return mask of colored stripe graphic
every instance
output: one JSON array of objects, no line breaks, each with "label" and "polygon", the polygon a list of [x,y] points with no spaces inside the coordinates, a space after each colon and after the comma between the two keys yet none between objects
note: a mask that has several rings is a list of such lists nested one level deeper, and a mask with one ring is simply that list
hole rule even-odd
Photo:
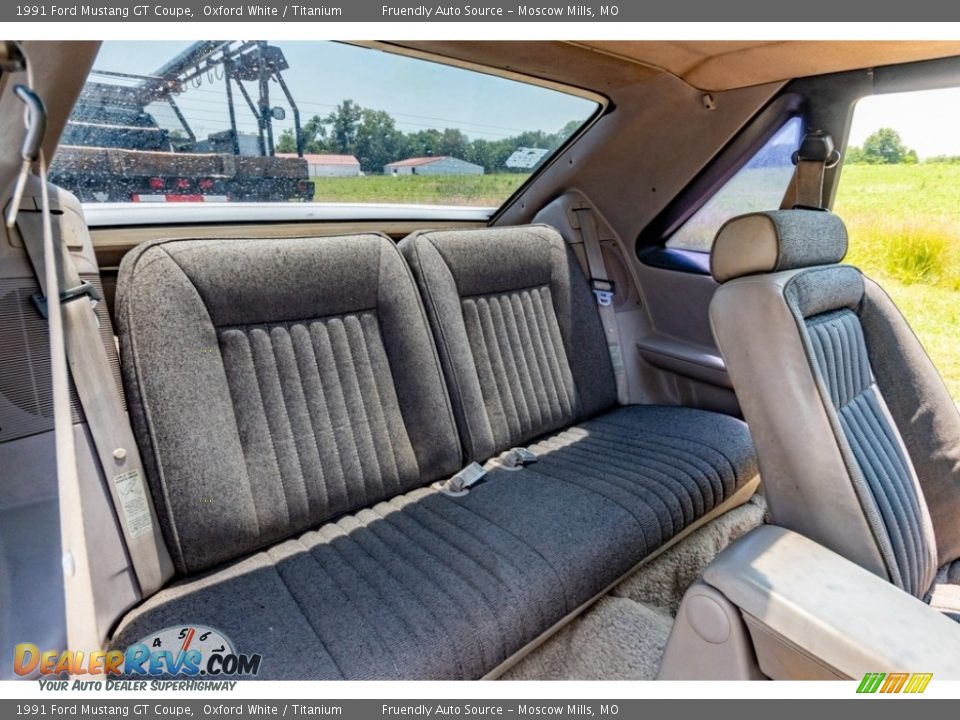
[{"label": "colored stripe graphic", "polygon": [[923,693],[933,677],[933,673],[866,673],[857,689],[857,694],[871,694],[875,693],[892,694],[905,693],[916,694]]},{"label": "colored stripe graphic", "polygon": [[896,693],[900,692],[910,674],[906,673],[892,673],[888,675],[886,680],[880,690],[881,693]]},{"label": "colored stripe graphic", "polygon": [[875,693],[885,677],[885,673],[867,673],[864,677],[860,685],[857,690],[857,693]]},{"label": "colored stripe graphic", "polygon": [[913,674],[904,691],[906,693],[923,693],[932,678],[933,673],[917,673]]}]

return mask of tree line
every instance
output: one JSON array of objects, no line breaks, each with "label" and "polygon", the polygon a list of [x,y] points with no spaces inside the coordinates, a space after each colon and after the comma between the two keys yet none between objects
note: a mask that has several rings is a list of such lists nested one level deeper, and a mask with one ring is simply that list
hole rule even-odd
[{"label": "tree line", "polygon": [[915,164],[920,160],[915,150],[907,148],[898,132],[891,128],[880,128],[866,138],[862,147],[852,146],[847,149],[844,161],[849,164]]},{"label": "tree line", "polygon": [[[511,172],[504,163],[519,146],[553,150],[560,146],[582,123],[575,120],[568,122],[557,132],[529,131],[497,140],[470,138],[458,128],[428,129],[406,132],[399,129],[395,120],[388,112],[364,107],[347,98],[327,115],[314,115],[302,124],[303,151],[307,154],[339,154],[354,155],[360,163],[361,170],[368,174],[381,173],[384,165],[411,157],[452,156],[484,167],[486,173]],[[289,153],[296,152],[296,139],[293,129],[282,131],[276,146],[276,152]]]}]

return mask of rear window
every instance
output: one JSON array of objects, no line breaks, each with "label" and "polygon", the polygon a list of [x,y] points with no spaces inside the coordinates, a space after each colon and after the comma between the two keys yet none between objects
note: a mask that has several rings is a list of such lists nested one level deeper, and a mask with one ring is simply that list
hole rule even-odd
[{"label": "rear window", "polygon": [[237,41],[185,43],[105,42],[68,123],[51,169],[51,180],[77,194],[84,203],[256,202],[298,202],[464,206],[495,210],[595,113],[599,105],[591,99],[466,69],[343,43]]}]

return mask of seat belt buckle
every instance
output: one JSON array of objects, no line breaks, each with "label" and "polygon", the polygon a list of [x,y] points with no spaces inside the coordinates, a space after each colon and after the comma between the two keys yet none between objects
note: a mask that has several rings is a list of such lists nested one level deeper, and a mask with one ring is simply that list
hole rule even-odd
[{"label": "seat belt buckle", "polygon": [[[96,287],[88,281],[82,281],[80,285],[60,292],[60,302],[63,304],[83,296],[89,297],[94,310],[100,301],[102,301],[102,297]],[[47,299],[40,291],[31,295],[31,301],[40,314],[46,319],[48,319],[48,306]]]},{"label": "seat belt buckle", "polygon": [[526,466],[538,462],[538,456],[532,451],[526,448],[520,447],[516,447],[502,453],[497,459],[497,463],[506,470],[519,470]]},{"label": "seat belt buckle", "polygon": [[598,279],[591,279],[591,289],[597,300],[598,305],[607,307],[612,306],[616,291],[614,282],[610,280]]},{"label": "seat belt buckle", "polygon": [[482,480],[487,475],[487,470],[482,466],[476,462],[472,462],[448,479],[434,484],[434,487],[444,494],[455,497],[460,497],[466,495],[471,488]]}]

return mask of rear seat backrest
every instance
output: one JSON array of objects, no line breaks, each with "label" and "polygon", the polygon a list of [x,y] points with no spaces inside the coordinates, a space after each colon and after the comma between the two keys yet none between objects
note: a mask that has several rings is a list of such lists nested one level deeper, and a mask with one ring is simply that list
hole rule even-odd
[{"label": "rear seat backrest", "polygon": [[546,225],[475,230],[414,233],[399,244],[417,280],[434,333],[468,459],[482,461],[499,452],[602,411],[616,403],[616,383],[593,296],[577,262],[561,236]]},{"label": "rear seat backrest", "polygon": [[455,472],[461,464],[457,436],[437,357],[410,272],[392,241],[373,234],[344,237],[287,239],[158,241],[141,246],[123,260],[118,283],[117,311],[122,360],[132,419],[167,542],[181,574],[203,570],[343,514],[376,503]]}]

